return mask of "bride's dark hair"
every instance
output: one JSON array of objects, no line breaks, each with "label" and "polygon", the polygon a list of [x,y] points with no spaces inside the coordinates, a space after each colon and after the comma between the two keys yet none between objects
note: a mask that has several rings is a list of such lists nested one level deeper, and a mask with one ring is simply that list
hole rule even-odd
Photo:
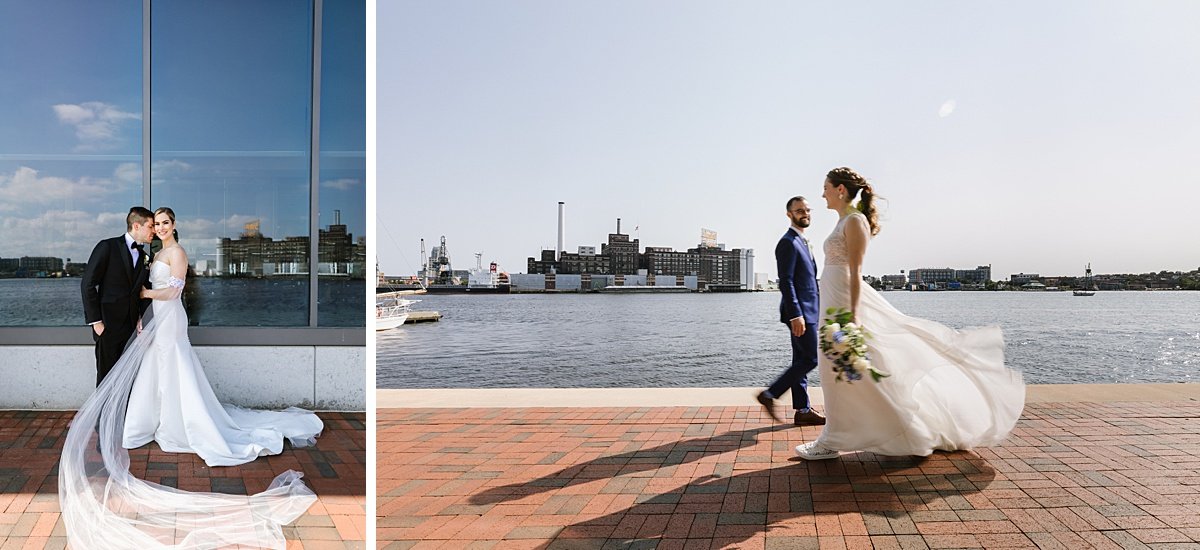
[{"label": "bride's dark hair", "polygon": [[[166,214],[171,221],[174,222],[176,221],[175,214],[171,208],[167,207],[160,207],[154,211],[154,217],[161,213]],[[178,243],[179,237],[177,229],[173,230],[173,236]]]},{"label": "bride's dark hair", "polygon": [[839,167],[828,172],[827,177],[833,187],[841,185],[845,187],[848,194],[848,200],[852,202],[856,195],[861,192],[861,198],[856,208],[866,216],[870,229],[871,236],[877,235],[880,229],[878,218],[878,213],[874,205],[875,193],[870,183],[862,176],[850,168],[846,167]]}]

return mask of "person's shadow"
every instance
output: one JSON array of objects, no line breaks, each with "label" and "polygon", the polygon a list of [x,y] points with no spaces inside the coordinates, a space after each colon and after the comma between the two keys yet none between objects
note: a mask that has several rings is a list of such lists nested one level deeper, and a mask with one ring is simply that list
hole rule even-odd
[{"label": "person's shadow", "polygon": [[[801,516],[852,511],[860,511],[866,524],[907,521],[906,504],[938,508],[941,501],[947,510],[955,508],[959,499],[989,486],[997,474],[984,460],[970,452],[936,453],[936,459],[917,457],[881,457],[870,453],[846,454],[839,459],[815,462],[792,459],[788,465],[743,473],[729,477],[705,476],[640,502],[631,507],[564,527],[554,539],[541,544],[538,549],[581,548],[653,548],[665,539],[715,538],[728,548]],[[935,462],[942,462],[941,468],[926,468]],[[811,543],[817,544],[814,527]],[[943,472],[927,474],[926,469]]]},{"label": "person's shadow", "polygon": [[786,423],[746,430],[731,431],[709,437],[689,439],[620,454],[603,456],[590,461],[570,466],[554,473],[528,482],[511,484],[487,489],[470,497],[470,503],[474,505],[490,505],[519,499],[532,495],[590,482],[596,480],[694,462],[706,456],[724,453],[757,445],[759,434],[783,430],[792,427]]}]

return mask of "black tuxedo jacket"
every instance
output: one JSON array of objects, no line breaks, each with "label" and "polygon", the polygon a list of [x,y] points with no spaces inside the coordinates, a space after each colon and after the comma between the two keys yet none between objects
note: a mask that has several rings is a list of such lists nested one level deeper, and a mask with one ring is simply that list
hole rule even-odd
[{"label": "black tuxedo jacket", "polygon": [[102,240],[94,247],[85,269],[81,286],[86,323],[90,324],[102,320],[108,328],[123,325],[133,327],[150,302],[139,297],[141,289],[148,286],[149,268],[152,258],[148,245],[137,266],[133,266],[133,251],[126,244],[124,235],[118,237]]}]

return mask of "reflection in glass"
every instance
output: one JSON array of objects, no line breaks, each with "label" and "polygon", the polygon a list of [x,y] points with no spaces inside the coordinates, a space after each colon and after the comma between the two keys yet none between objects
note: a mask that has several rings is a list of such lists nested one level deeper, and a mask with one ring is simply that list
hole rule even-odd
[{"label": "reflection in glass", "polygon": [[[0,28],[0,74],[9,75],[0,86],[0,236],[0,326],[83,326],[79,277],[93,246],[100,240],[123,234],[128,207],[142,203],[141,134],[142,103],[141,42],[141,1],[103,2],[72,2],[53,4],[38,2],[11,2],[4,5]],[[88,21],[89,25],[63,25],[63,17]]]},{"label": "reflection in glass", "polygon": [[171,206],[176,213],[181,245],[187,248],[195,275],[198,298],[188,305],[191,322],[202,325],[241,326],[305,326],[309,324],[311,65],[311,5],[305,2],[279,1],[212,3],[156,0],[151,18],[154,54],[151,61],[152,87],[151,190],[154,206]]},{"label": "reflection in glass", "polygon": [[321,227],[319,245],[318,322],[320,326],[363,326],[366,296],[365,249],[365,33],[361,32],[365,21],[365,3],[355,0],[327,0],[323,3],[320,90],[319,218]]},{"label": "reflection in glass", "polygon": [[[192,271],[184,300],[193,324],[212,326],[309,326],[314,316],[321,327],[362,327],[365,323],[365,4],[360,0],[326,0],[319,15],[310,0],[256,0],[248,2],[154,0],[151,15],[150,97],[143,97],[143,17],[141,0],[104,2],[69,1],[6,3],[0,21],[0,73],[22,77],[0,81],[0,262],[0,326],[81,326],[83,320],[78,277],[95,242],[122,234],[129,206],[172,207],[177,215],[180,242],[188,251]],[[321,74],[313,78],[314,15],[321,19]],[[319,86],[321,117],[318,128],[313,123],[314,83]],[[142,132],[150,127],[150,159],[143,158]],[[315,129],[320,172],[311,171]],[[311,303],[313,268],[317,270],[317,303]],[[64,25],[62,21],[87,21],[88,25]],[[311,239],[318,238],[315,259]]]}]

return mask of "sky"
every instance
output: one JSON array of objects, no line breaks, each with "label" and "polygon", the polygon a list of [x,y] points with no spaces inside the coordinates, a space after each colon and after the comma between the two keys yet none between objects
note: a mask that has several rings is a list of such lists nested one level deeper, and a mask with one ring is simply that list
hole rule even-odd
[{"label": "sky", "polygon": [[[143,97],[142,52],[142,2],[134,0],[98,4],[81,0],[56,0],[45,2],[11,2],[0,7],[0,128],[0,257],[53,256],[84,262],[96,241],[123,233],[127,208],[143,203],[142,133],[144,101],[151,104],[151,204],[146,207],[170,206],[176,211],[182,243],[195,261],[213,254],[221,237],[239,237],[246,223],[259,219],[263,234],[276,239],[309,234],[309,172],[311,80],[311,6],[306,2],[163,3],[152,12],[152,97]],[[332,224],[335,209],[356,239],[365,233],[365,7],[363,1],[325,1],[321,118],[320,228]]]},{"label": "sky", "polygon": [[837,221],[820,196],[825,173],[848,165],[870,179],[884,201],[880,233],[869,246],[863,272],[879,276],[915,268],[992,266],[994,280],[1017,272],[1080,276],[1088,262],[1100,274],[1200,268],[1194,211],[1200,200],[1200,32],[1200,3],[1187,1],[939,2],[817,2],[452,1],[388,1],[377,4],[378,267],[389,275],[413,274],[420,268],[420,238],[431,248],[444,235],[456,270],[473,266],[475,252],[511,273],[526,272],[526,259],[556,245],[558,201],[566,202],[565,250],[601,245],[621,217],[623,230],[646,246],[695,247],[705,227],[729,248],[754,248],[757,271],[775,278],[773,247],[787,228],[785,201],[794,194],[808,196],[815,213],[809,235],[819,244]]}]

